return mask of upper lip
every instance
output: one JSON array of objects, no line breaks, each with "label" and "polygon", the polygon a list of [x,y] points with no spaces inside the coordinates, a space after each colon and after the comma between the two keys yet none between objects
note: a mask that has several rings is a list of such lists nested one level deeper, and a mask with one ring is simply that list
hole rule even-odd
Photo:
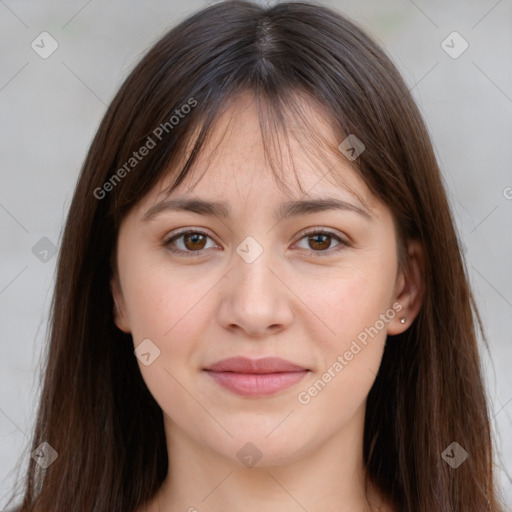
[{"label": "upper lip", "polygon": [[306,371],[307,368],[293,363],[284,359],[276,357],[268,357],[257,359],[253,359],[245,357],[234,357],[221,360],[205,368],[207,370],[217,372],[230,372],[252,374],[278,373]]}]

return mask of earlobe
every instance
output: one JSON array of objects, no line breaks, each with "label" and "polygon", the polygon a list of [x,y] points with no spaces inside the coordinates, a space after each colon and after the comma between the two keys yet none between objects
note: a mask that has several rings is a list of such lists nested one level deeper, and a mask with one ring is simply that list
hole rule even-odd
[{"label": "earlobe", "polygon": [[126,318],[126,314],[125,309],[126,309],[120,288],[120,284],[117,277],[113,276],[111,280],[110,285],[112,295],[114,304],[113,311],[114,322],[118,328],[122,331],[126,333],[130,333],[131,332]]},{"label": "earlobe", "polygon": [[420,243],[414,239],[408,242],[407,251],[407,260],[404,265],[403,269],[398,276],[394,302],[400,304],[401,308],[393,320],[388,325],[387,334],[392,335],[400,334],[408,329],[418,314],[422,306],[424,290],[424,254]]}]

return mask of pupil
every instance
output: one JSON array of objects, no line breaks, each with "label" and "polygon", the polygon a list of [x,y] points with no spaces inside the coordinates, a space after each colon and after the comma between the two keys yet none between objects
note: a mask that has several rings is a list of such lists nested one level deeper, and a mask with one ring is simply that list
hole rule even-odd
[{"label": "pupil", "polygon": [[[313,239],[313,244],[319,244],[322,246],[319,248],[326,248],[325,245],[325,241],[328,237],[330,235],[326,235],[318,234],[311,237],[309,238],[312,239]],[[322,241],[317,241],[317,239],[321,239],[322,238],[324,239],[324,243],[322,245]],[[331,244],[327,243],[327,247]]]},{"label": "pupil", "polygon": [[[204,235],[196,233],[194,234],[187,235],[187,241],[191,241],[192,243],[195,247],[191,247],[197,249],[198,247],[195,245],[199,244],[201,245],[201,240],[199,239],[204,238]],[[200,248],[202,248],[200,245],[199,249]]]}]

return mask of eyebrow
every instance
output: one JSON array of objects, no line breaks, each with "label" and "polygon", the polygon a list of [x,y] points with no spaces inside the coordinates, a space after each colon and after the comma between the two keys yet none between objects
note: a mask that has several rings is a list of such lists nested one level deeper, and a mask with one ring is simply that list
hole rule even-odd
[{"label": "eyebrow", "polygon": [[[311,214],[331,210],[337,210],[352,211],[359,214],[369,220],[372,216],[368,209],[345,201],[333,198],[322,198],[318,199],[291,201],[282,203],[278,208],[274,210],[274,216],[277,221],[290,217]],[[196,213],[202,215],[226,218],[230,217],[230,208],[227,203],[221,201],[215,202],[198,199],[192,199],[178,198],[164,200],[151,207],[141,218],[141,222],[147,222],[151,220],[159,214],[166,211],[183,211]]]}]

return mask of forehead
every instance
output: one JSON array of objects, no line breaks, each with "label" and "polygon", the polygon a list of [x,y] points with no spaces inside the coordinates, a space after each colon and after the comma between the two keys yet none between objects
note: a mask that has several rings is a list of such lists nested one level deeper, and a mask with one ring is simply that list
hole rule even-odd
[{"label": "forehead", "polygon": [[337,133],[325,107],[307,97],[296,99],[300,111],[287,110],[284,126],[276,123],[273,113],[265,103],[258,103],[253,95],[241,94],[218,116],[201,151],[184,180],[172,193],[168,192],[194,144],[198,131],[190,138],[182,160],[172,165],[141,203],[141,208],[171,196],[187,194],[221,194],[226,197],[236,196],[242,199],[254,194],[261,198],[278,194],[296,199],[305,196],[337,193],[342,197],[355,196],[362,203],[369,207],[375,200],[355,168],[342,154],[338,147],[342,134]]}]

